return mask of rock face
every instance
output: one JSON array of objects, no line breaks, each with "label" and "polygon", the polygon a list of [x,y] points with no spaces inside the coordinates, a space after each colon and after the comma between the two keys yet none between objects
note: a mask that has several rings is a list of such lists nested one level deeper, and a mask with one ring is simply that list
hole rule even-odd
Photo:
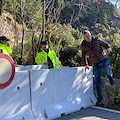
[{"label": "rock face", "polygon": [[[114,79],[114,85],[110,85],[109,80],[108,78],[103,78],[103,76],[101,80],[102,86],[102,91],[103,97],[104,99],[103,104],[107,105],[107,106],[112,104],[116,104],[120,103],[120,80],[118,79]],[[97,94],[95,84],[95,79],[94,82],[94,92],[97,99]]]},{"label": "rock face", "polygon": [[0,36],[5,36],[11,40],[11,43],[15,43],[17,41],[15,40],[20,40],[22,35],[22,25],[20,25],[16,22],[15,24],[15,19],[14,21],[13,16],[6,12],[1,14],[3,15],[1,16],[0,17]]},{"label": "rock face", "polygon": [[112,27],[113,25],[113,27],[117,27],[119,23],[120,19],[120,17],[119,12],[115,10],[115,6],[113,4],[109,3],[109,10],[107,16],[108,21],[112,21],[113,23]]}]

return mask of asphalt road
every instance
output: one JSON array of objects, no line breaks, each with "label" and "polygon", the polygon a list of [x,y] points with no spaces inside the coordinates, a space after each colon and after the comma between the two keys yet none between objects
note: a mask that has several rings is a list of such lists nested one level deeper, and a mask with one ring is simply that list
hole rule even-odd
[{"label": "asphalt road", "polygon": [[53,120],[120,120],[120,111],[113,110],[99,107],[93,106],[94,107],[85,108],[78,111],[70,114],[68,115],[63,115],[59,118]]}]

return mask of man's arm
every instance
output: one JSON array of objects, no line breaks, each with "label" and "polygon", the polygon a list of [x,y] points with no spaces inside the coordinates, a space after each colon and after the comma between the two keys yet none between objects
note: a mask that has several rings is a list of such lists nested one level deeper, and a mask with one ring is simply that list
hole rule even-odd
[{"label": "man's arm", "polygon": [[89,65],[88,64],[86,52],[82,46],[82,59],[84,66],[85,64],[86,69],[90,70],[89,69]]},{"label": "man's arm", "polygon": [[35,60],[36,64],[41,65],[45,64],[46,66],[45,62],[47,62],[42,58],[40,53],[38,51],[37,54],[35,58]]},{"label": "man's arm", "polygon": [[111,48],[110,44],[98,38],[99,42],[100,40],[100,45],[102,46],[106,49],[107,49]]},{"label": "man's arm", "polygon": [[100,40],[100,44],[104,47],[106,48],[107,52],[110,52],[108,53],[112,52],[112,50],[110,44],[106,42],[101,40],[102,39],[98,39]]},{"label": "man's arm", "polygon": [[12,53],[12,49],[11,46],[6,46],[6,50],[9,55],[13,54]]},{"label": "man's arm", "polygon": [[59,61],[55,52],[55,68],[59,68]]}]

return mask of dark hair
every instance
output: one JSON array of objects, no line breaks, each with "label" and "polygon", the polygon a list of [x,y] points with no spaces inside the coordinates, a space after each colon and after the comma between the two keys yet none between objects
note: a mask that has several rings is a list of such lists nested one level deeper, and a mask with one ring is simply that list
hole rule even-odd
[{"label": "dark hair", "polygon": [[9,41],[9,39],[8,39],[4,36],[0,36],[0,40],[4,40]]},{"label": "dark hair", "polygon": [[41,45],[48,45],[49,44],[48,41],[43,41],[42,40]]}]

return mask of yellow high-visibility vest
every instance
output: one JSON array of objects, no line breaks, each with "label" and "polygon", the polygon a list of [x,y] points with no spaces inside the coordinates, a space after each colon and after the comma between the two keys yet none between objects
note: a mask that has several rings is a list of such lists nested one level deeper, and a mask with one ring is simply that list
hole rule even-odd
[{"label": "yellow high-visibility vest", "polygon": [[[36,56],[35,61],[38,65],[42,65],[46,62],[48,62],[47,59],[47,55],[49,57],[53,64],[54,69],[55,68],[59,68],[59,65],[58,60],[56,54],[54,50],[49,49],[49,50],[48,54],[46,54],[48,53],[43,50],[38,51]],[[47,67],[48,69],[48,64]]]},{"label": "yellow high-visibility vest", "polygon": [[12,52],[12,50],[11,46],[7,46],[3,44],[0,43],[0,52],[1,52],[10,56]]}]

